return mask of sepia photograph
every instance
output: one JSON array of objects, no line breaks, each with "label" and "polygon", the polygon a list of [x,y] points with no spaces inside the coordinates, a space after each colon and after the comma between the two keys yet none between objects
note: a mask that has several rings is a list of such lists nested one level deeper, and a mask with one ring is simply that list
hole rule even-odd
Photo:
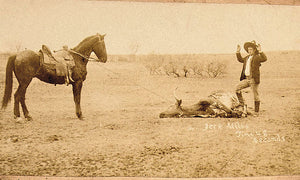
[{"label": "sepia photograph", "polygon": [[150,1],[142,0],[130,1],[96,0],[0,0],[0,180],[27,179],[175,179],[277,179],[300,179],[300,0],[279,1],[271,0],[154,0]]}]

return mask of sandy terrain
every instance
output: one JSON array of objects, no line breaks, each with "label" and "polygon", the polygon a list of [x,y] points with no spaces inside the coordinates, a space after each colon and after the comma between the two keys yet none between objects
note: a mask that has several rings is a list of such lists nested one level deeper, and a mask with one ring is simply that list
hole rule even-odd
[{"label": "sandy terrain", "polygon": [[[81,121],[76,118],[71,86],[60,85],[56,86],[44,83],[34,79],[28,89],[26,99],[33,121],[20,123],[14,123],[12,102],[6,110],[0,112],[0,175],[51,176],[127,176],[150,177],[233,177],[258,176],[300,175],[300,75],[299,52],[267,54],[269,60],[261,67],[262,75],[260,88],[261,100],[261,113],[259,117],[249,117],[241,119],[207,118],[180,118],[160,119],[157,115],[174,103],[173,96],[174,87],[178,87],[177,95],[182,98],[184,104],[190,104],[207,95],[212,91],[220,89],[232,91],[239,78],[241,66],[235,59],[234,54],[229,57],[232,61],[227,74],[223,77],[212,79],[188,78],[178,78],[155,75],[150,76],[148,71],[141,64],[132,62],[108,62],[104,64],[89,63],[87,80],[85,81],[82,93],[82,108],[85,119]],[[1,59],[0,68],[0,95],[2,99],[4,87],[4,73],[6,60]],[[248,92],[245,96],[251,111],[253,111],[252,94]],[[14,78],[14,92],[17,87],[17,82]]]}]

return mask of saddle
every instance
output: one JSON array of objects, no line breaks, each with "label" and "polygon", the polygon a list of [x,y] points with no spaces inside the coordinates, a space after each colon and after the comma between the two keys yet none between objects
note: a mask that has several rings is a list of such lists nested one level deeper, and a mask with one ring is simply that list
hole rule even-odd
[{"label": "saddle", "polygon": [[64,76],[71,79],[71,71],[72,69],[75,65],[74,60],[72,56],[69,51],[65,50],[60,50],[53,53],[51,51],[46,45],[42,45],[42,49],[40,51],[42,55],[41,56],[41,65],[47,64],[45,65],[54,65],[56,71],[56,75],[59,76]]}]

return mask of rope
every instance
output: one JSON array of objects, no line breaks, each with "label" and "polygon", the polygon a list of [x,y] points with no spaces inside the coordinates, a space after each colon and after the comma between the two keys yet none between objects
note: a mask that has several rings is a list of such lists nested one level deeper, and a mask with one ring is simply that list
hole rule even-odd
[{"label": "rope", "polygon": [[[150,93],[151,94],[155,95],[155,96],[159,97],[164,100],[171,103],[172,102],[168,99],[166,99],[166,98],[151,90],[145,87],[135,83],[134,82],[135,86],[139,87],[144,90]],[[111,70],[107,68],[106,68],[98,63],[96,63],[96,65],[114,74],[119,78],[122,76],[118,73]],[[129,78],[128,80],[127,78],[126,81],[130,82]],[[123,75],[122,77],[124,78]]]},{"label": "rope", "polygon": [[[171,101],[169,100],[155,92],[150,90],[145,87],[142,86],[138,84],[135,86],[137,86],[152,94],[165,100],[169,102]],[[88,60],[89,61],[94,61],[98,62],[101,60],[91,57],[84,56],[84,55],[73,50],[67,50],[70,52],[78,55]],[[104,67],[101,65],[97,63],[96,62],[97,66],[98,66],[118,76],[119,77],[121,77],[120,74],[113,71]]]},{"label": "rope", "polygon": [[164,97],[160,95],[155,92],[148,89],[142,86],[137,84],[136,86],[137,86],[152,94],[157,96],[165,100],[166,101],[167,101],[171,103],[172,102],[168,99],[167,99]]}]

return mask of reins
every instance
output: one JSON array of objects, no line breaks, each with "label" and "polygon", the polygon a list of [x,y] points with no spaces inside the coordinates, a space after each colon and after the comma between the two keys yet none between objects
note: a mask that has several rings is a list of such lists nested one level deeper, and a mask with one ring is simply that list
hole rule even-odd
[{"label": "reins", "polygon": [[71,49],[67,51],[69,51],[70,52],[78,55],[82,57],[83,58],[87,59],[89,61],[95,61],[99,62],[100,60],[96,58],[86,56]]},{"label": "reins", "polygon": [[[88,57],[71,49],[67,51],[69,51],[70,52],[78,55],[88,60],[88,61],[95,62],[101,62],[99,59],[91,57]],[[104,67],[99,65],[98,63],[97,65],[103,68],[108,71],[112,72],[112,73],[117,75],[119,74],[115,72],[108,69]]]}]

